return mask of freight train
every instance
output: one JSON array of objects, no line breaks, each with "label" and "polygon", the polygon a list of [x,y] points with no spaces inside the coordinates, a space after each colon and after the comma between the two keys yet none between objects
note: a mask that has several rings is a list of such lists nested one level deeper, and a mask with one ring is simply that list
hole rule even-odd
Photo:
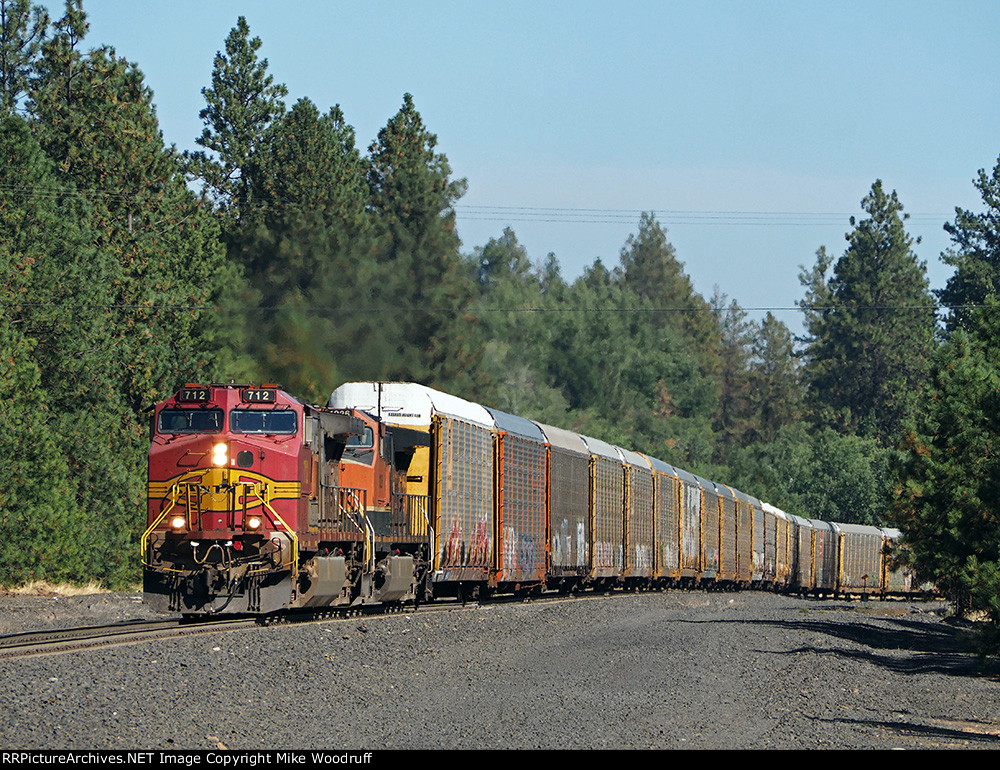
[{"label": "freight train", "polygon": [[292,608],[417,603],[440,597],[480,600],[494,593],[517,594],[594,589],[639,589],[674,586],[725,588],[752,587],[826,595],[911,593],[916,589],[909,575],[893,567],[891,551],[900,534],[896,530],[812,520],[790,515],[737,489],[699,477],[656,458],[487,407],[413,383],[363,382],[341,385],[323,408],[306,404],[272,385],[188,384],[154,409],[149,458],[147,527],[141,539],[145,600],[160,611],[184,613],[269,613]]}]

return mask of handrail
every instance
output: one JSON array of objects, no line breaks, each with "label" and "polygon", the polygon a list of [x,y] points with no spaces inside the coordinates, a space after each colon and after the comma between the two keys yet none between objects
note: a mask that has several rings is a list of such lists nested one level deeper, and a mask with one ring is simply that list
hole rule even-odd
[{"label": "handrail", "polygon": [[153,523],[146,529],[141,538],[140,546],[141,550],[141,562],[143,566],[153,566],[147,560],[147,553],[149,540],[152,533],[168,514],[177,505],[178,484],[173,484],[170,489],[171,501],[160,513]]},{"label": "handrail", "polygon": [[[262,505],[285,530],[292,543],[292,550],[291,561],[287,564],[282,563],[281,567],[290,566],[293,577],[293,585],[292,590],[294,595],[294,582],[298,575],[298,550],[299,539],[297,534],[285,521],[270,503],[269,489],[266,483],[243,482],[244,486],[255,495]],[[263,489],[262,495],[258,487]],[[247,489],[243,494],[247,495]]]},{"label": "handrail", "polygon": [[[340,487],[337,504],[339,510],[365,537],[364,546],[365,550],[364,559],[367,569],[366,571],[370,573],[374,572],[375,549],[374,544],[374,528],[365,510],[366,502],[360,499],[359,492],[365,493],[363,489]],[[354,511],[343,504],[345,500],[353,502]],[[361,521],[356,520],[351,513],[356,513]]]}]

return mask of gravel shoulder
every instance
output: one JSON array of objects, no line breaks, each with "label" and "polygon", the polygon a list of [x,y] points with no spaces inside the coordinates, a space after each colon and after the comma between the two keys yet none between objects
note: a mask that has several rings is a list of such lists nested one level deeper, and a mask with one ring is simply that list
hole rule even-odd
[{"label": "gravel shoulder", "polygon": [[[816,601],[756,592],[718,593],[672,591],[667,593],[586,597],[557,603],[502,604],[216,633],[20,660],[0,661],[0,742],[6,748],[93,749],[200,749],[319,748],[342,749],[539,748],[592,749],[1000,748],[1000,682],[967,647],[964,631],[944,621],[941,603]],[[100,594],[68,598],[0,596],[0,633],[156,616],[133,594]]]}]

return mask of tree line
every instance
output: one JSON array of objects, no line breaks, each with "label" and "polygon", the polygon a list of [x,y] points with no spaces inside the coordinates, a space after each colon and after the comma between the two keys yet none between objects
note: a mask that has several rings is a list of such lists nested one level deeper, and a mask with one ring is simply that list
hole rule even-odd
[{"label": "tree line", "polygon": [[612,265],[597,260],[572,281],[564,277],[555,254],[534,262],[511,229],[464,253],[453,210],[464,191],[409,93],[364,152],[339,105],[322,109],[306,97],[286,106],[287,88],[274,81],[244,18],[239,18],[215,58],[200,117],[205,128],[186,153],[164,144],[143,73],[106,46],[88,47],[82,0],[71,0],[55,21],[28,0],[0,0],[0,457],[0,584],[40,578],[126,585],[138,579],[137,544],[144,517],[149,408],[187,380],[276,382],[306,400],[321,404],[340,382],[357,379],[409,379],[650,454],[709,478],[718,478],[800,516],[903,528],[909,564],[957,598],[962,609],[985,608],[1000,622],[1000,559],[995,494],[1000,472],[994,453],[1000,327],[994,297],[1000,266],[1000,166],[977,177],[983,212],[956,211],[944,261],[955,269],[945,288],[931,290],[897,195],[875,180],[837,257],[822,246],[801,274],[805,335],[798,339],[770,312],[758,322],[719,291],[707,299],[695,289],[664,229],[652,214],[644,214]]}]

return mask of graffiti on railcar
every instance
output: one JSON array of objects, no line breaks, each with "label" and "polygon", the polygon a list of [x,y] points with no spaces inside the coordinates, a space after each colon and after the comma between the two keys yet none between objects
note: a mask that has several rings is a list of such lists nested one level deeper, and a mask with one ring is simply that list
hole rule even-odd
[{"label": "graffiti on railcar", "polygon": [[552,552],[553,564],[561,566],[566,565],[569,560],[572,546],[569,533],[569,523],[568,519],[564,518],[559,523],[559,533],[553,532],[552,541]]},{"label": "graffiti on railcar", "polygon": [[465,541],[463,528],[460,521],[456,519],[443,546],[441,567],[466,566],[486,566],[489,555],[488,521],[484,516],[477,520],[471,536],[469,542]]},{"label": "graffiti on railcar", "polygon": [[653,566],[652,551],[648,545],[638,543],[635,547],[635,567],[636,571],[643,573],[651,571]]},{"label": "graffiti on railcar", "polygon": [[599,567],[603,568],[616,566],[616,563],[621,564],[621,550],[622,546],[618,544],[616,549],[616,544],[605,541],[598,541],[594,543],[595,567]]},{"label": "graffiti on railcar", "polygon": [[470,548],[470,559],[469,563],[475,565],[484,565],[488,563],[490,550],[489,535],[490,522],[485,515],[478,519],[472,534]]}]

